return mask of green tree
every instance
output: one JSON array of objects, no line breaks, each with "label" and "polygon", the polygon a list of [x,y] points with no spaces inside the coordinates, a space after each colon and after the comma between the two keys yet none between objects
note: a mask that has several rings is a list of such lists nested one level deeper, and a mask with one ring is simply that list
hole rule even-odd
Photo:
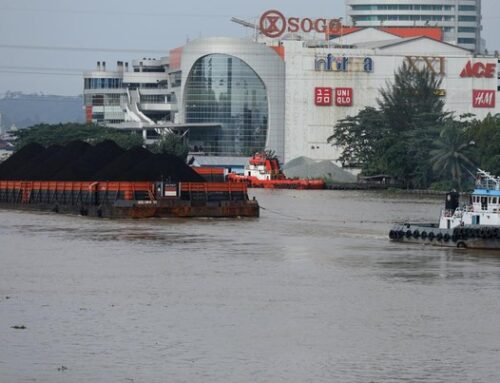
[{"label": "green tree", "polygon": [[435,140],[439,137],[440,127],[448,115],[443,111],[444,101],[435,94],[442,83],[434,74],[426,69],[411,68],[405,63],[396,71],[393,83],[388,83],[386,89],[381,90],[377,108],[365,108],[355,116],[339,121],[334,129],[334,134],[329,138],[329,142],[341,148],[340,162],[360,165],[364,174],[384,173],[394,176],[408,187],[426,188],[433,180],[432,166],[429,161],[429,153]]},{"label": "green tree", "polygon": [[328,138],[328,142],[343,149],[339,159],[342,164],[350,166],[369,165],[371,160],[376,157],[377,145],[388,134],[387,125],[382,112],[372,107],[366,107],[355,116],[350,116],[340,121],[335,127],[334,134]]},{"label": "green tree", "polygon": [[16,132],[16,151],[30,143],[37,143],[47,147],[54,144],[63,145],[71,141],[80,140],[94,144],[106,140],[110,140],[114,141],[123,148],[128,149],[134,146],[139,146],[143,145],[143,140],[141,134],[132,132],[109,128],[91,124],[65,123],[67,124],[39,124]]},{"label": "green tree", "polygon": [[500,115],[488,115],[484,120],[473,120],[470,125],[467,136],[469,140],[475,142],[476,152],[476,163],[478,163],[480,168],[488,171],[496,175],[500,175]]},{"label": "green tree", "polygon": [[150,149],[153,153],[162,153],[174,155],[186,160],[188,155],[189,149],[185,142],[183,137],[178,135],[172,134],[168,134],[161,137],[161,139],[151,146]]},{"label": "green tree", "polygon": [[464,176],[468,176],[475,167],[473,158],[474,154],[472,149],[474,142],[469,140],[467,133],[467,123],[462,121],[456,121],[449,118],[445,123],[444,127],[441,131],[440,136],[435,145],[435,149],[430,152],[431,156],[430,160],[433,166],[433,170],[439,175],[443,175],[447,178],[451,179],[459,190],[462,190]]}]

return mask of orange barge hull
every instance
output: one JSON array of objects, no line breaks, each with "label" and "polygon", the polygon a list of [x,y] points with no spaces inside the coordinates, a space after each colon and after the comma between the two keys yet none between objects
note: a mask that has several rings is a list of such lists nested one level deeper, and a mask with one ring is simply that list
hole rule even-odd
[{"label": "orange barge hull", "polygon": [[321,190],[326,188],[326,185],[324,181],[320,179],[306,180],[308,179],[282,179],[260,180],[258,178],[250,176],[243,176],[232,174],[228,176],[229,181],[234,182],[243,183],[252,188],[279,189],[286,189],[309,190]]},{"label": "orange barge hull", "polygon": [[260,208],[256,200],[249,200],[246,185],[228,182],[220,183],[189,183],[167,184],[163,182],[68,182],[46,181],[0,181],[0,207],[21,210],[51,211],[58,213],[65,213],[108,218],[197,217],[231,218],[236,217],[258,217]]}]

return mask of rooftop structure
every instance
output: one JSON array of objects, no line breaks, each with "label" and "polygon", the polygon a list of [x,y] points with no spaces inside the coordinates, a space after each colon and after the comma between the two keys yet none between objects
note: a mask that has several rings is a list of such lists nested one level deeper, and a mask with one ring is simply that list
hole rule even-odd
[{"label": "rooftop structure", "polygon": [[408,27],[431,26],[442,27],[444,34],[443,41],[463,47],[476,53],[484,52],[484,43],[481,39],[481,0],[346,0],[346,8],[347,22],[353,25],[363,27]]}]

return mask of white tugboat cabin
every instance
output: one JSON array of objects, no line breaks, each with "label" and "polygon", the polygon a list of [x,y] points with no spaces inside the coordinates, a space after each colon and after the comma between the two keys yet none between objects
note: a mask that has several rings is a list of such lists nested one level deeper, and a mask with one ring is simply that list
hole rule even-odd
[{"label": "white tugboat cabin", "polygon": [[442,211],[439,226],[440,229],[452,229],[456,227],[473,225],[496,226],[500,226],[500,178],[493,176],[487,172],[479,169],[477,175],[475,188],[471,195],[471,203],[459,208],[458,199],[458,193],[449,193],[447,196],[445,209]]}]

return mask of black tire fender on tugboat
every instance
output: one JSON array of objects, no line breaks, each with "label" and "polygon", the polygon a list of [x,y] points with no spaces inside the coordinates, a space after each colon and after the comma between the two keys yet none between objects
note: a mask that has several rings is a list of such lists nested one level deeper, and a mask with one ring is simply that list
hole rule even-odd
[{"label": "black tire fender on tugboat", "polygon": [[396,239],[396,232],[394,230],[390,230],[389,234],[389,238],[393,240],[394,239]]},{"label": "black tire fender on tugboat", "polygon": [[419,230],[414,230],[413,235],[415,238],[419,238],[420,237],[420,233]]},{"label": "black tire fender on tugboat", "polygon": [[406,233],[406,238],[411,238],[412,234],[412,231],[411,230],[407,230]]},{"label": "black tire fender on tugboat", "polygon": [[421,234],[421,238],[425,240],[428,236],[427,232],[425,231],[424,230]]},{"label": "black tire fender on tugboat", "polygon": [[436,238],[439,242],[440,241],[443,239],[443,235],[440,231],[436,236]]},{"label": "black tire fender on tugboat", "polygon": [[447,233],[446,232],[443,236],[443,240],[446,242],[449,242],[450,238],[451,238],[449,234]]},{"label": "black tire fender on tugboat", "polygon": [[459,241],[457,244],[457,248],[465,248],[463,249],[467,248],[467,244],[463,241]]},{"label": "black tire fender on tugboat", "polygon": [[433,241],[435,237],[435,233],[431,231],[428,235],[428,239],[431,241]]}]

